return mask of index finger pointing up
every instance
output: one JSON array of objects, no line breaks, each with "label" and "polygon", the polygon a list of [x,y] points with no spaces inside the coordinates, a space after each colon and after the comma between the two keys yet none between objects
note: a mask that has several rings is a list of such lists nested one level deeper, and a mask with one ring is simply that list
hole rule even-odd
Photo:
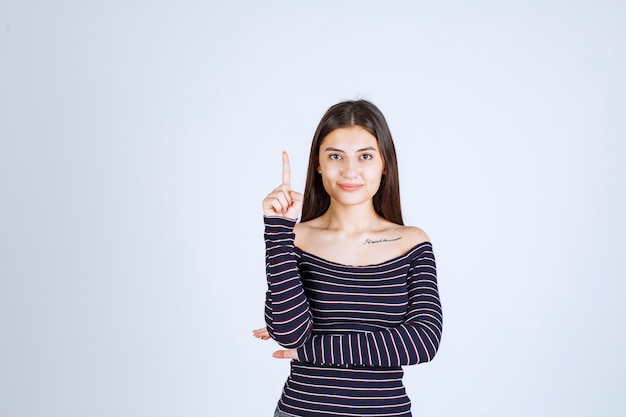
[{"label": "index finger pointing up", "polygon": [[286,185],[290,188],[291,188],[290,183],[291,179],[290,168],[290,163],[288,155],[286,151],[283,151],[282,156],[282,184]]}]

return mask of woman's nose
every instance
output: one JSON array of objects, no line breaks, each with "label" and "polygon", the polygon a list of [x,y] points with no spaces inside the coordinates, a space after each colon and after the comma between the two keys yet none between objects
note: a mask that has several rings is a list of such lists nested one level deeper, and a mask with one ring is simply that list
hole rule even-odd
[{"label": "woman's nose", "polygon": [[343,175],[347,178],[352,178],[356,177],[357,169],[356,165],[353,161],[349,160],[346,160],[345,162]]}]

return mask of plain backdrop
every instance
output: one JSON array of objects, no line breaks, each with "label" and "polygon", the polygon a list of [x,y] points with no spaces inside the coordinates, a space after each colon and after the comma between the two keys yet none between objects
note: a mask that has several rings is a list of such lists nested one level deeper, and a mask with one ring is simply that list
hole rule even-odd
[{"label": "plain backdrop", "polygon": [[445,331],[438,356],[430,363],[406,368],[405,381],[415,416],[589,417],[626,415],[626,5],[618,1],[314,1],[67,1],[0,0],[0,417],[271,416],[288,373],[288,363],[270,357],[277,344],[253,339],[251,330],[262,326],[265,283],[261,199],[280,182],[282,149],[291,153],[294,188],[302,190],[310,144],[317,122],[329,106],[345,99],[365,98],[379,106],[390,124],[398,152],[405,223],[422,227],[430,236],[437,256]]}]

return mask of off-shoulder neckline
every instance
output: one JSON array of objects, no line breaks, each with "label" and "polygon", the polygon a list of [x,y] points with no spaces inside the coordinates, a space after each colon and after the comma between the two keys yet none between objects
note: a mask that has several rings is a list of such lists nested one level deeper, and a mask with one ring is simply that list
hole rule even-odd
[{"label": "off-shoulder neckline", "polygon": [[323,262],[332,265],[339,267],[350,268],[369,268],[378,267],[396,262],[399,260],[408,256],[422,246],[432,246],[431,241],[424,241],[415,245],[400,255],[396,256],[384,261],[372,264],[360,265],[352,265],[328,260],[322,257],[306,251],[294,246],[295,251],[299,252],[300,255],[305,255],[309,257]]}]

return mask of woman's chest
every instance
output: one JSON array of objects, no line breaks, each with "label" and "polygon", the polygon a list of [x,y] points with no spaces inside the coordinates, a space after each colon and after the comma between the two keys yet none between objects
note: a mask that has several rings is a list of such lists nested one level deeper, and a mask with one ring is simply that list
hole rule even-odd
[{"label": "woman's chest", "polygon": [[311,311],[317,323],[329,322],[334,323],[348,321],[353,321],[380,325],[384,327],[396,325],[403,320],[408,304],[407,277],[408,265],[392,265],[388,268],[364,267],[357,267],[353,268],[340,265],[324,265],[303,261],[300,266],[303,285],[310,305]]}]

